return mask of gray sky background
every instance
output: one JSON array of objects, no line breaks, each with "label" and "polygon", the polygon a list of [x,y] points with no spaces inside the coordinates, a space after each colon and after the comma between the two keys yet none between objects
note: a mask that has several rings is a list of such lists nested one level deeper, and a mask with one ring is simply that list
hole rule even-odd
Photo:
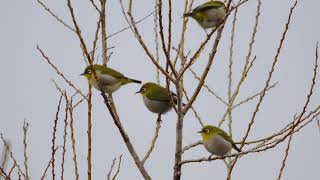
[{"label": "gray sky background", "polygon": [[[1,111],[0,130],[12,143],[15,156],[22,165],[23,159],[22,132],[23,119],[27,119],[30,124],[29,135],[29,160],[32,179],[38,179],[42,174],[49,159],[51,143],[52,125],[59,95],[50,79],[54,79],[72,95],[73,92],[44,61],[35,48],[38,44],[65,75],[84,91],[87,87],[87,81],[79,75],[85,67],[77,37],[69,30],[56,21],[34,1],[25,1],[11,0],[2,2],[0,9],[0,20],[2,24],[0,31],[0,44],[2,63],[0,74],[2,78],[2,84],[0,92],[0,107]],[[320,38],[320,26],[318,22],[320,1],[311,0],[300,1],[294,13],[290,29],[272,81],[280,84],[267,94],[252,130],[249,139],[257,139],[271,134],[290,122],[294,114],[301,111],[310,86],[315,55],[315,44]],[[253,53],[257,58],[255,65],[241,91],[237,102],[261,90],[272,62],[289,10],[294,1],[284,1],[271,0],[263,1],[256,42]],[[109,116],[98,91],[94,91],[93,106],[93,179],[105,179],[113,158],[123,154],[123,159],[119,179],[142,179],[118,132]],[[139,85],[128,85],[115,93],[114,98],[123,123],[140,157],[145,153],[153,134],[156,116],[144,107],[141,97],[133,93],[140,89]],[[315,179],[319,178],[320,146],[320,136],[315,121],[294,136],[283,179]],[[130,31],[126,31],[110,39],[109,46],[115,46],[110,66],[130,77],[147,81],[155,81],[155,69]],[[173,110],[163,117],[163,122],[156,148],[145,166],[154,180],[160,180],[172,178],[175,143],[175,114]],[[280,167],[286,143],[282,143],[277,148],[264,153],[252,154],[240,159],[233,173],[233,179],[260,179],[264,180],[275,179]],[[245,59],[256,10],[256,0],[251,0],[239,10],[236,37],[233,79],[237,83]],[[228,48],[230,44],[230,18],[224,31],[215,62],[206,82],[223,98],[227,98],[227,84]],[[217,179],[226,179],[226,169],[222,161],[183,165],[183,179],[188,180],[204,178]],[[76,139],[81,180],[86,178],[86,157],[87,145],[86,133],[87,127],[86,104],[82,104],[75,112]],[[194,106],[206,124],[216,124],[222,116],[226,107],[203,89]],[[73,1],[75,12],[87,43],[91,46],[96,26],[97,16],[89,1]],[[257,99],[235,110],[233,116],[233,137],[236,142],[242,138],[257,101]],[[126,26],[118,1],[109,1],[107,27],[108,33],[112,33]],[[196,133],[201,127],[190,111],[185,118],[183,145],[187,145],[199,140],[200,136]],[[186,35],[186,50],[193,52],[205,37],[203,30],[192,19]],[[173,46],[177,47],[177,43],[181,30],[181,19],[184,1],[174,1],[173,24]],[[136,20],[153,11],[153,1],[141,0],[135,2],[133,9]],[[153,49],[153,18],[151,17],[138,26],[149,46]],[[46,2],[54,12],[71,24],[65,0]],[[182,159],[205,157],[209,155],[201,145],[186,153]],[[68,142],[66,169],[66,179],[73,179],[73,174],[70,143]],[[197,72],[202,73],[209,52],[205,51],[194,67]],[[189,72],[185,81],[189,94],[193,91],[197,82]],[[314,107],[320,103],[319,86],[317,84],[310,107]],[[62,144],[62,121],[59,121],[58,144]],[[206,1],[196,0],[194,7]],[[226,125],[222,128],[227,129]]]}]

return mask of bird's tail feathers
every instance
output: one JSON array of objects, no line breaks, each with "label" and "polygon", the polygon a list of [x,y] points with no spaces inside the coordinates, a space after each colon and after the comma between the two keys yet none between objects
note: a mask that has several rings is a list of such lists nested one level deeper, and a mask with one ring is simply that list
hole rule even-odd
[{"label": "bird's tail feathers", "polygon": [[128,79],[130,84],[131,82],[134,83],[141,84],[142,82],[143,81],[132,79]]},{"label": "bird's tail feathers", "polygon": [[234,143],[232,145],[234,149],[238,152],[241,152],[241,148],[240,150]]},{"label": "bird's tail feathers", "polygon": [[192,15],[192,13],[187,13],[183,14],[183,17],[191,17]]}]

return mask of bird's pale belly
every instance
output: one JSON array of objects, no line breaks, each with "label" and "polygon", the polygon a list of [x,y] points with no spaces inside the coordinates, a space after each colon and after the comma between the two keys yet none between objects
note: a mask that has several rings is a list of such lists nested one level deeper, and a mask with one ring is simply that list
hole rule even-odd
[{"label": "bird's pale belly", "polygon": [[[121,84],[120,80],[118,83],[117,81],[114,77],[113,79],[111,78],[107,79],[104,77],[97,77],[99,78],[101,82],[99,83],[101,83],[102,91],[108,94],[112,93],[120,88],[122,84]],[[94,88],[99,89],[100,89],[99,85],[96,79],[95,78],[91,78],[89,82]]]},{"label": "bird's pale belly", "polygon": [[225,140],[225,139],[218,135],[214,135],[216,136],[212,137],[204,143],[205,148],[211,153],[214,155],[221,156],[225,155],[229,152],[231,151],[232,147],[231,143]]},{"label": "bird's pale belly", "polygon": [[154,113],[159,113],[163,114],[169,111],[172,107],[170,103],[168,102],[152,100],[148,99],[147,97],[143,96],[143,99],[144,103],[148,109],[149,110]]},{"label": "bird's pale belly", "polygon": [[225,17],[226,16],[226,12],[225,12],[224,8],[221,8],[217,9],[213,9],[206,11],[207,17],[204,21],[201,22],[201,24],[203,27],[204,28],[209,28],[219,25]]}]

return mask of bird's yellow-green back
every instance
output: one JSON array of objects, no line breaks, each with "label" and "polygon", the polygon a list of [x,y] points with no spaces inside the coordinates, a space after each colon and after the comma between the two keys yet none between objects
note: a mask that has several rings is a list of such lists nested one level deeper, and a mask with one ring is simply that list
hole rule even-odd
[{"label": "bird's yellow-green back", "polygon": [[233,143],[233,142],[230,136],[225,132],[221,129],[217,127],[209,125],[207,125],[203,127],[201,131],[202,139],[204,141],[205,141],[209,140],[212,136],[219,135],[229,142],[232,143]]},{"label": "bird's yellow-green back", "polygon": [[140,91],[139,91],[141,95],[145,96],[149,99],[151,100],[164,101],[170,101],[169,93],[167,89],[155,83],[149,82],[147,83],[146,83],[141,87]]}]

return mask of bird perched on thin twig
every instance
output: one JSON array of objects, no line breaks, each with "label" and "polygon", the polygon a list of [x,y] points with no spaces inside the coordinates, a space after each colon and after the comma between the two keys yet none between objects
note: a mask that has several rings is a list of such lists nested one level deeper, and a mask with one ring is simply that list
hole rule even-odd
[{"label": "bird perched on thin twig", "polygon": [[202,142],[207,151],[211,153],[212,154],[209,158],[213,155],[222,156],[226,155],[230,152],[232,148],[239,152],[241,152],[241,151],[235,144],[231,137],[225,132],[221,129],[217,127],[209,125],[205,125],[199,133],[201,133],[202,137]]},{"label": "bird perched on thin twig", "polygon": [[125,76],[119,72],[108,67],[102,65],[94,64],[96,65],[90,66],[90,65],[85,68],[84,73],[80,74],[85,76],[90,84],[95,88],[99,90],[101,90],[105,93],[110,94],[114,92],[120,88],[120,87],[129,83],[136,83],[141,84],[141,81],[133,79],[131,79]]},{"label": "bird perched on thin twig", "polygon": [[167,92],[169,91],[165,88],[155,83],[149,82],[144,84],[143,84],[139,91],[135,93],[137,93],[141,94],[143,98],[143,101],[148,110],[159,115],[158,120],[160,119],[161,114],[165,114],[167,112],[172,109],[173,105],[177,103],[176,95],[172,92]]},{"label": "bird perched on thin twig", "polygon": [[209,1],[199,6],[194,9],[189,13],[185,13],[184,16],[185,17],[191,17],[197,21],[200,25],[201,27],[205,29],[219,26],[223,21],[227,14],[227,9],[224,3],[220,1]]}]

